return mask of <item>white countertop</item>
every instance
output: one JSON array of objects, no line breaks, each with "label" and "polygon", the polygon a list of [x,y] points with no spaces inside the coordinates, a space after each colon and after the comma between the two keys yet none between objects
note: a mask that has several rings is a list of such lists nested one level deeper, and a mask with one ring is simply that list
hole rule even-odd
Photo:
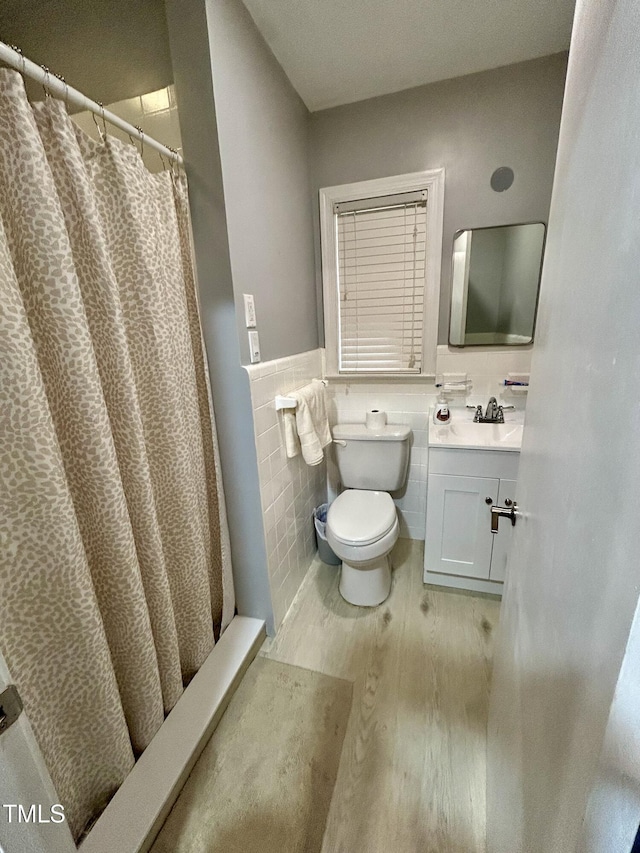
[{"label": "white countertop", "polygon": [[433,410],[429,414],[429,446],[447,448],[493,450],[519,452],[521,448],[524,422],[524,411],[508,411],[504,413],[505,424],[473,423],[474,412],[468,409],[451,408],[452,418],[448,424],[433,424]]}]

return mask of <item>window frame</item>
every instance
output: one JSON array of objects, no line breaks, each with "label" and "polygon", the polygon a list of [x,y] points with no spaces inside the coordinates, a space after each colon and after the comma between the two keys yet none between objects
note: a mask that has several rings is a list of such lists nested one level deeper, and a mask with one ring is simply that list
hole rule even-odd
[{"label": "window frame", "polygon": [[[435,379],[442,255],[445,168],[436,169],[319,189],[321,252],[327,377],[353,379],[424,378]],[[334,204],[411,192],[418,190],[427,190],[427,213],[423,326],[421,372],[346,371],[339,369],[339,308],[338,275],[337,217],[334,211]]]}]

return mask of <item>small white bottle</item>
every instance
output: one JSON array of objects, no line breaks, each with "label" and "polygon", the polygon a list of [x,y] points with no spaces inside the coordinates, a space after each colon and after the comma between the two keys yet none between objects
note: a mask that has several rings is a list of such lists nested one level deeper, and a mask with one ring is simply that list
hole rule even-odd
[{"label": "small white bottle", "polygon": [[433,420],[434,424],[446,424],[450,422],[451,418],[451,413],[443,391],[441,392],[435,407],[433,415]]}]

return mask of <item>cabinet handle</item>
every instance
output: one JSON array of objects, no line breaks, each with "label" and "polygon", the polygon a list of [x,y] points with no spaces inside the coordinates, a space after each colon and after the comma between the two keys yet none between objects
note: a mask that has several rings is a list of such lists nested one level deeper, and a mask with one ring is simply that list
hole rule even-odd
[{"label": "cabinet handle", "polygon": [[485,499],[485,503],[488,505],[492,505],[493,503],[493,499],[489,496],[488,495]]},{"label": "cabinet handle", "polygon": [[505,498],[505,505],[506,507],[510,507],[514,504],[513,503],[512,499],[507,498],[506,500]]}]

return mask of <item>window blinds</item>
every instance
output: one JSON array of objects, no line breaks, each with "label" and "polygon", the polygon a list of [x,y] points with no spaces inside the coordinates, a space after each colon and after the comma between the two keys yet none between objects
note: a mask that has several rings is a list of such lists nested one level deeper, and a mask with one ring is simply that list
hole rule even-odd
[{"label": "window blinds", "polygon": [[339,321],[339,368],[341,372],[384,373],[420,373],[422,360],[427,208],[426,190],[391,197],[336,204],[334,210],[336,218],[338,257]]}]

